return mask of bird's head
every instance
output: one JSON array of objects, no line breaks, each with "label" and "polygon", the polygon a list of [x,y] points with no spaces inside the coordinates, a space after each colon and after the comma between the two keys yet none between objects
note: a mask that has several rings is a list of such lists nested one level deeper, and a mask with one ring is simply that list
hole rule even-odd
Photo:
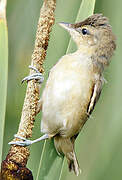
[{"label": "bird's head", "polygon": [[61,22],[60,25],[68,31],[75,42],[76,42],[78,49],[82,51],[82,53],[88,53],[91,57],[92,55],[99,56],[103,59],[105,58],[106,60],[106,64],[110,63],[109,62],[109,60],[113,53],[116,47],[115,41],[115,37],[113,33],[112,32],[111,26],[109,24],[108,19],[100,14],[94,14],[83,21],[78,23],[73,24]]}]

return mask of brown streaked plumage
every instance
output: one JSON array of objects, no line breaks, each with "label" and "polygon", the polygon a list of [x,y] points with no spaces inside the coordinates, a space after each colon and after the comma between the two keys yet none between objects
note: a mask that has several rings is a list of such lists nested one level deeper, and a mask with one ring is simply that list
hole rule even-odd
[{"label": "brown streaked plumage", "polygon": [[96,28],[99,27],[97,28],[101,27],[105,28],[105,26],[110,27],[111,29],[110,23],[109,25],[108,18],[103,16],[101,15],[103,14],[93,14],[93,15],[89,17],[83,21],[78,23],[72,24],[74,28],[82,27],[88,25],[92,26]]},{"label": "brown streaked plumage", "polygon": [[103,73],[104,67],[109,64],[111,56],[116,47],[115,41],[115,37],[112,32],[111,26],[109,24],[108,19],[100,14],[94,14],[85,20],[79,23],[74,24],[64,23],[60,23],[60,25],[67,29],[76,43],[78,48],[78,50],[74,53],[63,56],[53,68],[51,69],[49,77],[42,96],[42,112],[43,112],[41,124],[41,131],[49,136],[54,137],[54,141],[57,152],[64,154],[67,159],[70,171],[73,170],[77,176],[79,173],[79,167],[77,159],[75,153],[74,149],[74,145],[76,137],[81,130],[86,121],[93,110],[95,105],[99,98],[102,88],[104,82]]},{"label": "brown streaked plumage", "polygon": [[95,105],[99,98],[102,88],[104,82],[103,73],[104,67],[109,64],[110,59],[116,47],[115,41],[115,37],[113,34],[107,18],[102,16],[101,14],[94,14],[85,20],[79,23],[73,24],[61,23],[61,26],[68,30],[73,38],[77,45],[78,49],[75,53],[63,56],[56,65],[52,68],[45,88],[43,93],[42,100],[42,111],[43,113],[41,125],[41,131],[54,137],[55,146],[57,150],[57,152],[62,153],[66,156],[69,166],[69,170],[73,170],[77,176],[79,173],[79,167],[74,150],[75,137],[80,131],[86,121],[93,110]]},{"label": "brown streaked plumage", "polygon": [[[41,138],[32,142],[27,140],[26,146],[38,141],[46,138],[50,138],[54,137],[54,141],[55,147],[58,153],[64,154],[67,160],[70,171],[74,171],[77,176],[79,173],[79,167],[77,159],[75,154],[74,147],[75,141],[78,135],[89,116],[92,112],[96,103],[99,99],[104,81],[103,75],[103,71],[106,66],[109,65],[110,59],[116,47],[115,41],[115,37],[109,24],[108,19],[100,14],[94,14],[85,20],[81,22],[74,24],[64,23],[60,23],[71,35],[71,36],[76,43],[78,48],[76,52],[63,56],[58,62],[51,70],[39,104],[37,111],[42,110],[41,130],[45,135]],[[15,143],[19,145],[26,144],[22,142],[19,143]]]}]

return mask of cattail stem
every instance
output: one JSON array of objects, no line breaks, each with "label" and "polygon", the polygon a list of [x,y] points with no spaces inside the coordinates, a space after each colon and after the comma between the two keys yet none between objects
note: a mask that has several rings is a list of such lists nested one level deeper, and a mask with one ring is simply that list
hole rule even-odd
[{"label": "cattail stem", "polygon": [[[56,0],[44,0],[44,2],[40,12],[40,16],[39,18],[37,30],[35,43],[35,47],[32,55],[31,66],[32,66],[36,67],[42,74],[44,71],[42,64],[43,65],[44,60],[46,56],[46,52],[48,44],[49,39],[49,35],[51,31],[55,19],[54,17],[54,13],[56,5]],[[35,80],[34,80],[28,82],[27,89],[24,102],[20,123],[18,130],[17,135],[23,137],[28,138],[32,136],[32,130],[34,126],[34,124],[36,113],[37,106],[39,98],[40,86]],[[15,168],[17,172],[19,169],[21,173],[21,171],[20,166],[21,168],[26,166],[29,155],[29,149],[26,147],[24,147],[12,145],[6,158],[7,159],[2,162],[2,174],[5,174],[5,171],[7,171],[11,174],[7,174],[13,177],[11,173]],[[25,168],[23,172],[24,174],[29,173],[27,168]],[[34,70],[30,70],[30,74],[32,74]],[[1,0],[1,3],[5,1]]]}]

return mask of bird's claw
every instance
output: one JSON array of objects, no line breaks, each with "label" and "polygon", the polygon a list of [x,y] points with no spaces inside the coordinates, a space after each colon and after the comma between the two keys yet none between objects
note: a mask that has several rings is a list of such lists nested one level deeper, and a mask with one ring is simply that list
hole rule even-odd
[{"label": "bird's claw", "polygon": [[27,140],[27,139],[17,135],[14,135],[14,137],[20,139],[24,141],[12,141],[7,144],[11,145],[15,145],[24,146],[28,146],[32,144],[32,141],[31,140]]},{"label": "bird's claw", "polygon": [[43,77],[42,73],[39,72],[35,67],[31,66],[29,66],[29,68],[37,72],[33,74],[26,77],[22,80],[22,84],[24,81],[28,81],[27,82],[31,80],[35,80],[39,83],[42,83],[44,80],[44,75]]}]

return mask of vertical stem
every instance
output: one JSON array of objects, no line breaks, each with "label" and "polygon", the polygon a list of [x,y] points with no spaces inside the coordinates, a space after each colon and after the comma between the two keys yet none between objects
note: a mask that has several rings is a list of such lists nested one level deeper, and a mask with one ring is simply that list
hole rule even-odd
[{"label": "vertical stem", "polygon": [[0,100],[1,104],[0,111],[0,164],[2,160],[2,157],[3,144],[4,130],[5,118],[6,106],[7,90],[8,72],[8,33],[6,19],[6,15],[5,13],[6,9],[6,5],[7,1],[2,0],[1,2],[0,0]]},{"label": "vertical stem", "polygon": [[[44,2],[40,12],[40,16],[39,18],[36,36],[35,45],[31,60],[31,65],[37,68],[40,72],[44,72],[42,65],[46,56],[46,50],[47,50],[50,33],[55,20],[54,16],[54,12],[56,7],[56,0],[44,0]],[[23,107],[22,112],[20,123],[18,130],[17,135],[27,138],[32,136],[32,130],[34,126],[35,117],[36,115],[37,103],[38,105],[40,87],[38,83],[34,80],[28,82],[25,98]],[[23,169],[21,168],[26,166],[29,155],[29,149],[26,147],[24,147],[12,145],[6,158],[2,163],[2,175],[8,174],[6,176],[13,177],[13,172],[16,171],[16,173],[14,173],[14,175],[18,177],[17,173],[21,171],[19,179],[24,173],[27,174],[29,173],[27,168]],[[6,0],[1,0],[1,3],[5,8],[6,4]],[[34,70],[30,70],[30,74],[32,74]]]},{"label": "vertical stem", "polygon": [[[35,46],[32,56],[31,65],[35,67],[41,72],[43,72],[44,71],[42,65],[44,60],[46,56],[46,52],[48,44],[49,38],[49,33],[51,32],[52,26],[54,23],[54,12],[56,4],[56,0],[45,0],[41,9],[40,13],[40,17],[38,23],[37,31],[36,35]],[[26,94],[22,111],[22,113],[19,128],[17,134],[19,136],[21,136],[27,138],[32,136],[32,130],[34,126],[34,123],[36,114],[36,110],[39,98],[40,85],[33,80],[28,82]],[[29,154],[28,148],[24,147],[14,146],[12,146],[10,151],[13,155],[11,156],[11,160],[14,161],[16,161],[18,163],[22,163],[26,164]],[[30,70],[30,74],[32,74],[34,70]],[[23,149],[24,153],[21,153]]]}]

